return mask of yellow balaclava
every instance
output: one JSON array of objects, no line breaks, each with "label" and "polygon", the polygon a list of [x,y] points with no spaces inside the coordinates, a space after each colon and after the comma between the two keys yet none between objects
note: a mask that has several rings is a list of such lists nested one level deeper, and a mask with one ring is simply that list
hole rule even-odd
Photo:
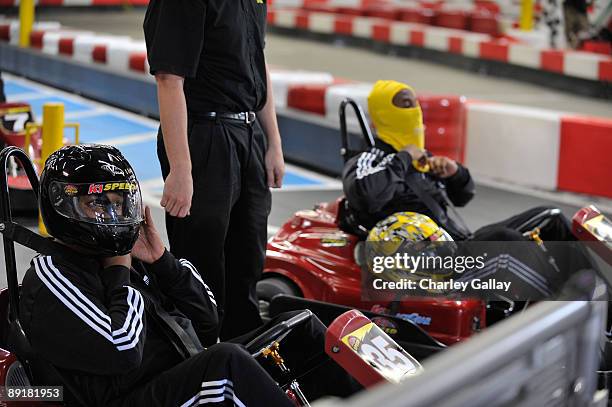
[{"label": "yellow balaclava", "polygon": [[413,144],[424,150],[425,145],[424,140],[424,128],[421,108],[418,106],[411,108],[401,108],[394,105],[392,101],[395,95],[402,90],[407,89],[414,91],[410,86],[393,80],[379,80],[375,84],[371,92],[368,97],[368,107],[371,119],[376,129],[378,137],[386,143],[392,146],[398,151],[409,144]]}]

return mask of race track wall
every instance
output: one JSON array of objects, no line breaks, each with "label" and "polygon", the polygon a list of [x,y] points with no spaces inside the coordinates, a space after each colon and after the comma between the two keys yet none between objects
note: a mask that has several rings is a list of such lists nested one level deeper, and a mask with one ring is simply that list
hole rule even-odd
[{"label": "race track wall", "polygon": [[[572,115],[565,113],[469,100],[457,95],[435,95],[419,94],[419,101],[424,112],[427,148],[435,153],[449,156],[465,163],[475,175],[521,186],[551,191],[560,190],[612,198],[612,169],[608,157],[612,147],[612,119]],[[13,45],[18,27],[15,22],[0,22],[0,69],[4,70],[152,117],[158,117],[155,83],[149,75],[144,44],[126,37],[98,35],[94,33],[63,29],[57,24],[38,24],[32,34],[32,48],[22,49]],[[334,77],[324,72],[300,72],[275,69],[271,73],[285,153],[288,159],[328,173],[340,174],[341,169],[338,106],[345,97],[352,97],[366,109],[368,94],[372,85]],[[356,130],[355,119],[349,117],[349,128]]]}]

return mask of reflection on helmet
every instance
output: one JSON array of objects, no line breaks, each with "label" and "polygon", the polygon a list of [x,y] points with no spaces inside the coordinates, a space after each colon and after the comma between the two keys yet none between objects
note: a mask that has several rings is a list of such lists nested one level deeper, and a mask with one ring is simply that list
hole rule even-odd
[{"label": "reflection on helmet", "polygon": [[123,207],[124,199],[123,195],[119,193],[110,192],[100,195],[94,195],[84,196],[72,198],[77,201],[73,204],[78,214],[85,219],[89,219],[96,223],[118,223],[123,216]]},{"label": "reflection on helmet", "polygon": [[65,147],[52,154],[47,161],[41,177],[40,205],[42,218],[49,233],[56,238],[73,245],[87,249],[101,256],[112,256],[130,253],[138,234],[139,225],[142,220],[142,204],[138,182],[131,166],[117,149],[111,146],[81,145]]},{"label": "reflection on helmet", "polygon": [[366,245],[366,252],[367,262],[370,272],[374,274],[374,263],[380,259],[392,257],[397,260],[392,267],[386,267],[382,273],[377,272],[376,277],[389,281],[399,281],[403,279],[419,280],[425,277],[436,280],[441,280],[452,274],[452,270],[444,269],[436,260],[445,258],[454,254],[457,248],[450,235],[427,216],[412,212],[400,212],[390,216],[376,224],[369,234]]}]

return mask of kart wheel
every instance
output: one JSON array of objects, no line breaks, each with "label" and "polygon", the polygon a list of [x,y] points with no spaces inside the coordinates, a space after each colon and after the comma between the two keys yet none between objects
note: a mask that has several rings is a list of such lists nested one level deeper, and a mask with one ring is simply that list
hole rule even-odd
[{"label": "kart wheel", "polygon": [[272,300],[276,295],[283,294],[300,297],[303,296],[297,286],[287,279],[280,277],[270,277],[259,281],[256,287],[259,303],[259,309],[261,317],[265,321],[269,320],[269,307]]}]

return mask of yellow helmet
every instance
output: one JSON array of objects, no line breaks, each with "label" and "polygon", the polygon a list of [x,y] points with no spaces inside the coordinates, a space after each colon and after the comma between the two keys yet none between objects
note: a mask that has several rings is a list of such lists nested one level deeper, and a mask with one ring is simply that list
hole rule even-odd
[{"label": "yellow helmet", "polygon": [[[370,232],[366,244],[366,253],[367,263],[372,273],[375,262],[375,257],[405,255],[415,257],[451,256],[457,247],[452,238],[444,229],[439,226],[428,216],[413,212],[398,212],[377,223]],[[438,279],[447,277],[452,271],[440,269],[416,270],[408,268],[395,267],[386,269],[379,277],[389,281],[397,281],[401,279],[419,279],[425,277]]]},{"label": "yellow helmet", "polygon": [[368,241],[377,242],[399,242],[403,241],[418,242],[426,240],[433,241],[453,241],[452,237],[442,228],[437,225],[432,219],[425,215],[413,212],[398,212],[377,223],[368,235]]}]

